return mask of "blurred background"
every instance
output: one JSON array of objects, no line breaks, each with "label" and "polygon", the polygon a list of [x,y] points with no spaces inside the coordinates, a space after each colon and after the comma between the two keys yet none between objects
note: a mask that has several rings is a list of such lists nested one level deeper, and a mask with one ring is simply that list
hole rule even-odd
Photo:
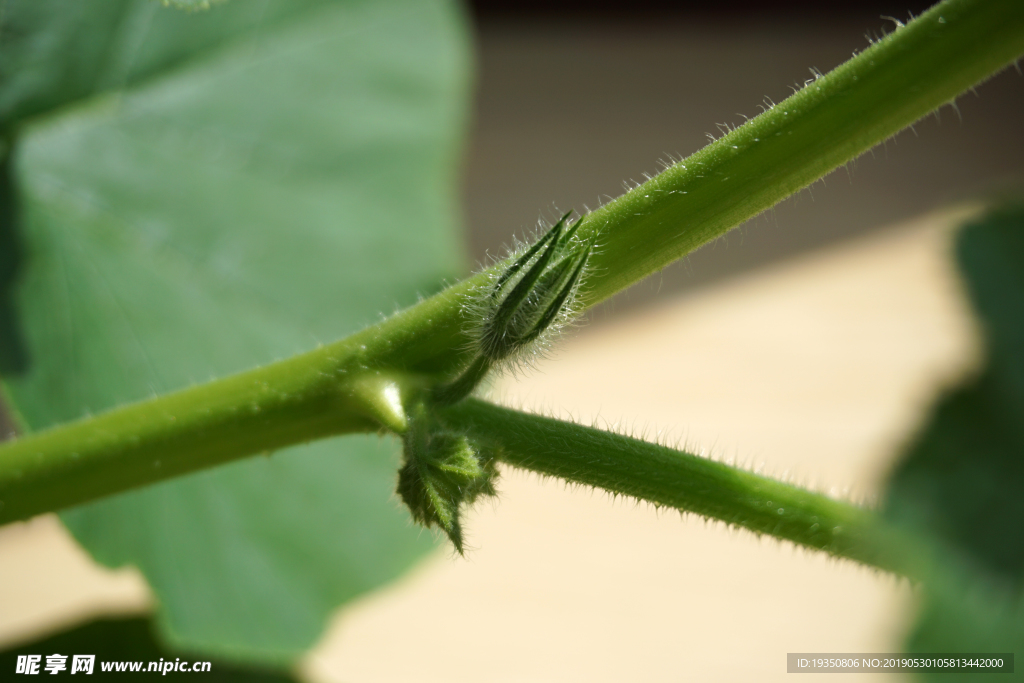
[{"label": "blurred background", "polygon": [[[873,502],[897,452],[917,429],[938,391],[978,367],[979,337],[949,254],[952,230],[986,198],[1012,192],[1024,179],[1024,77],[1011,69],[850,165],[605,304],[535,372],[495,384],[493,397],[510,404],[635,431],[859,501]],[[719,681],[783,679],[787,652],[898,652],[918,599],[911,587],[888,576],[703,522],[516,472],[504,472],[500,501],[481,505],[468,519],[469,557],[457,558],[443,545],[399,579],[339,609],[324,636],[298,667],[298,676],[315,681]],[[467,5],[476,59],[475,92],[461,178],[466,251],[476,264],[501,253],[510,240],[570,209],[593,208],[623,192],[623,183],[659,171],[658,160],[693,153],[720,129],[757,114],[764,97],[779,103],[815,69],[826,73],[883,32],[929,4],[885,1],[835,3],[523,2],[477,0]],[[93,563],[51,516],[0,531],[0,645],[15,645],[97,616],[149,614],[155,602],[137,570],[107,570]]]}]

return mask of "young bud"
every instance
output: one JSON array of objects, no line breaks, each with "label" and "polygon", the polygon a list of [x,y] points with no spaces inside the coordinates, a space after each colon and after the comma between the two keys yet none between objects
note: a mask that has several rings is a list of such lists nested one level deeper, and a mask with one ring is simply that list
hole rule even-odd
[{"label": "young bud", "polygon": [[470,394],[496,363],[513,359],[537,344],[544,335],[571,319],[574,308],[573,301],[592,249],[592,244],[573,242],[583,217],[566,229],[569,212],[532,246],[499,273],[493,283],[472,304],[470,311],[477,320],[474,332],[477,355],[456,379],[435,389],[431,400],[443,405],[458,402]]},{"label": "young bud", "polygon": [[494,480],[498,476],[493,460],[482,456],[466,437],[441,429],[431,429],[421,421],[406,433],[404,463],[399,473],[397,492],[410,510],[414,519],[426,526],[438,526],[447,534],[459,553],[463,554],[463,538],[459,512],[463,505],[470,505],[483,495],[495,495]]},{"label": "young bud", "polygon": [[514,355],[542,335],[563,312],[581,277],[591,250],[590,246],[570,252],[572,240],[581,222],[581,218],[562,234],[569,214],[567,213],[534,245],[503,271],[491,288],[486,315],[480,329],[479,348],[481,354],[492,362],[502,361]]}]

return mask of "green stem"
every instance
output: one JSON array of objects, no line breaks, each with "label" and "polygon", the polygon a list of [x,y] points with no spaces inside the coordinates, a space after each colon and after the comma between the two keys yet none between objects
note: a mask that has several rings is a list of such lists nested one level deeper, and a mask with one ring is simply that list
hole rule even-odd
[{"label": "green stem", "polygon": [[347,399],[341,382],[324,381],[311,358],[307,356],[139,403],[17,439],[0,449],[0,521],[6,522],[65,507],[235,459],[334,434],[375,429],[377,425]]},{"label": "green stem", "polygon": [[717,520],[761,534],[788,540],[803,546],[919,579],[929,566],[926,545],[899,532],[868,510],[702,457],[606,431],[509,409],[474,399],[468,399],[441,412],[444,423],[486,446],[498,459],[510,465]]},{"label": "green stem", "polygon": [[462,400],[471,394],[474,389],[481,383],[493,366],[491,361],[483,355],[478,355],[467,369],[460,374],[453,382],[437,387],[432,396],[434,402],[440,405],[450,405]]},{"label": "green stem", "polygon": [[989,0],[946,0],[825,75],[807,83],[802,90],[640,186],[588,215],[578,233],[583,240],[599,234],[598,247],[590,260],[595,276],[588,281],[584,297],[588,305],[606,298],[771,207],[892,136],[1024,55],[1024,2]]},{"label": "green stem", "polygon": [[[588,306],[601,301],[765,209],[851,159],[1007,65],[1024,52],[1024,3],[977,0],[947,0],[785,101],[634,190],[589,215],[579,229],[579,238],[597,244],[581,297]],[[440,383],[471,361],[465,297],[489,280],[482,273],[351,337],[292,359],[23,437],[0,448],[0,523],[65,507],[241,457],[339,433],[396,427],[403,421],[387,411],[392,402],[387,396],[372,396],[374,386],[389,387],[389,382],[351,383],[370,372],[385,371],[404,394],[425,383]]]}]

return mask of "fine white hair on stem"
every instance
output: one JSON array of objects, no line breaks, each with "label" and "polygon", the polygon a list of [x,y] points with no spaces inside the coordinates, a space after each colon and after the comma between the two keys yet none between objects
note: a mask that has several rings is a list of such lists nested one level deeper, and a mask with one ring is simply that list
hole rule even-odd
[{"label": "fine white hair on stem", "polygon": [[[582,216],[562,233],[561,228],[568,225],[569,212],[560,221],[542,231],[538,230],[528,242],[516,239],[506,256],[494,263],[502,267],[487,268],[488,277],[464,301],[463,306],[470,324],[469,335],[472,352],[489,355],[500,369],[515,373],[523,366],[531,366],[546,354],[555,339],[580,321],[583,310],[580,293],[589,273],[589,256],[596,248],[592,240],[584,240],[575,231],[583,220]],[[535,249],[554,229],[560,232],[552,238],[563,240],[561,244],[551,246],[550,262],[536,278],[536,284],[526,296],[519,309],[511,313],[502,309],[508,299],[503,296],[515,289],[544,255],[545,249]],[[496,351],[487,348],[487,334],[494,334],[493,325],[500,314],[509,330],[510,342]],[[554,296],[563,292],[565,296],[544,326],[533,335],[529,329],[541,315],[545,306],[558,299]],[[556,268],[566,271],[560,275]]]}]

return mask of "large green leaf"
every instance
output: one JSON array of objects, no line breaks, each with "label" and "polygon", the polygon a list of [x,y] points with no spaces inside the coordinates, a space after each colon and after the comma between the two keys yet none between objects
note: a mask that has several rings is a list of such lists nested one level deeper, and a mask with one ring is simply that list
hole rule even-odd
[{"label": "large green leaf", "polygon": [[[932,580],[925,588],[927,600],[907,646],[914,652],[1008,652],[1024,650],[1024,207],[1016,206],[995,211],[966,227],[958,238],[958,256],[970,296],[983,324],[987,340],[987,366],[981,374],[941,399],[926,426],[913,442],[889,481],[886,509],[889,518],[932,539],[945,553],[946,562],[934,569]],[[963,678],[985,675],[963,674]]]},{"label": "large green leaf", "polygon": [[[7,341],[6,388],[27,425],[37,428],[273,360],[354,331],[431,290],[463,267],[456,226],[455,176],[467,95],[468,49],[459,7],[447,0],[230,2],[203,12],[182,12],[145,0],[16,0],[6,3],[0,35],[18,34],[3,52],[0,108],[14,143],[2,231],[22,252],[9,298],[15,312],[2,335]],[[349,437],[300,448],[154,486],[64,513],[65,523],[94,556],[108,565],[137,564],[160,600],[160,626],[176,644],[231,656],[286,662],[315,640],[332,608],[400,572],[430,545],[392,498],[397,465],[393,445],[372,437]]]}]

